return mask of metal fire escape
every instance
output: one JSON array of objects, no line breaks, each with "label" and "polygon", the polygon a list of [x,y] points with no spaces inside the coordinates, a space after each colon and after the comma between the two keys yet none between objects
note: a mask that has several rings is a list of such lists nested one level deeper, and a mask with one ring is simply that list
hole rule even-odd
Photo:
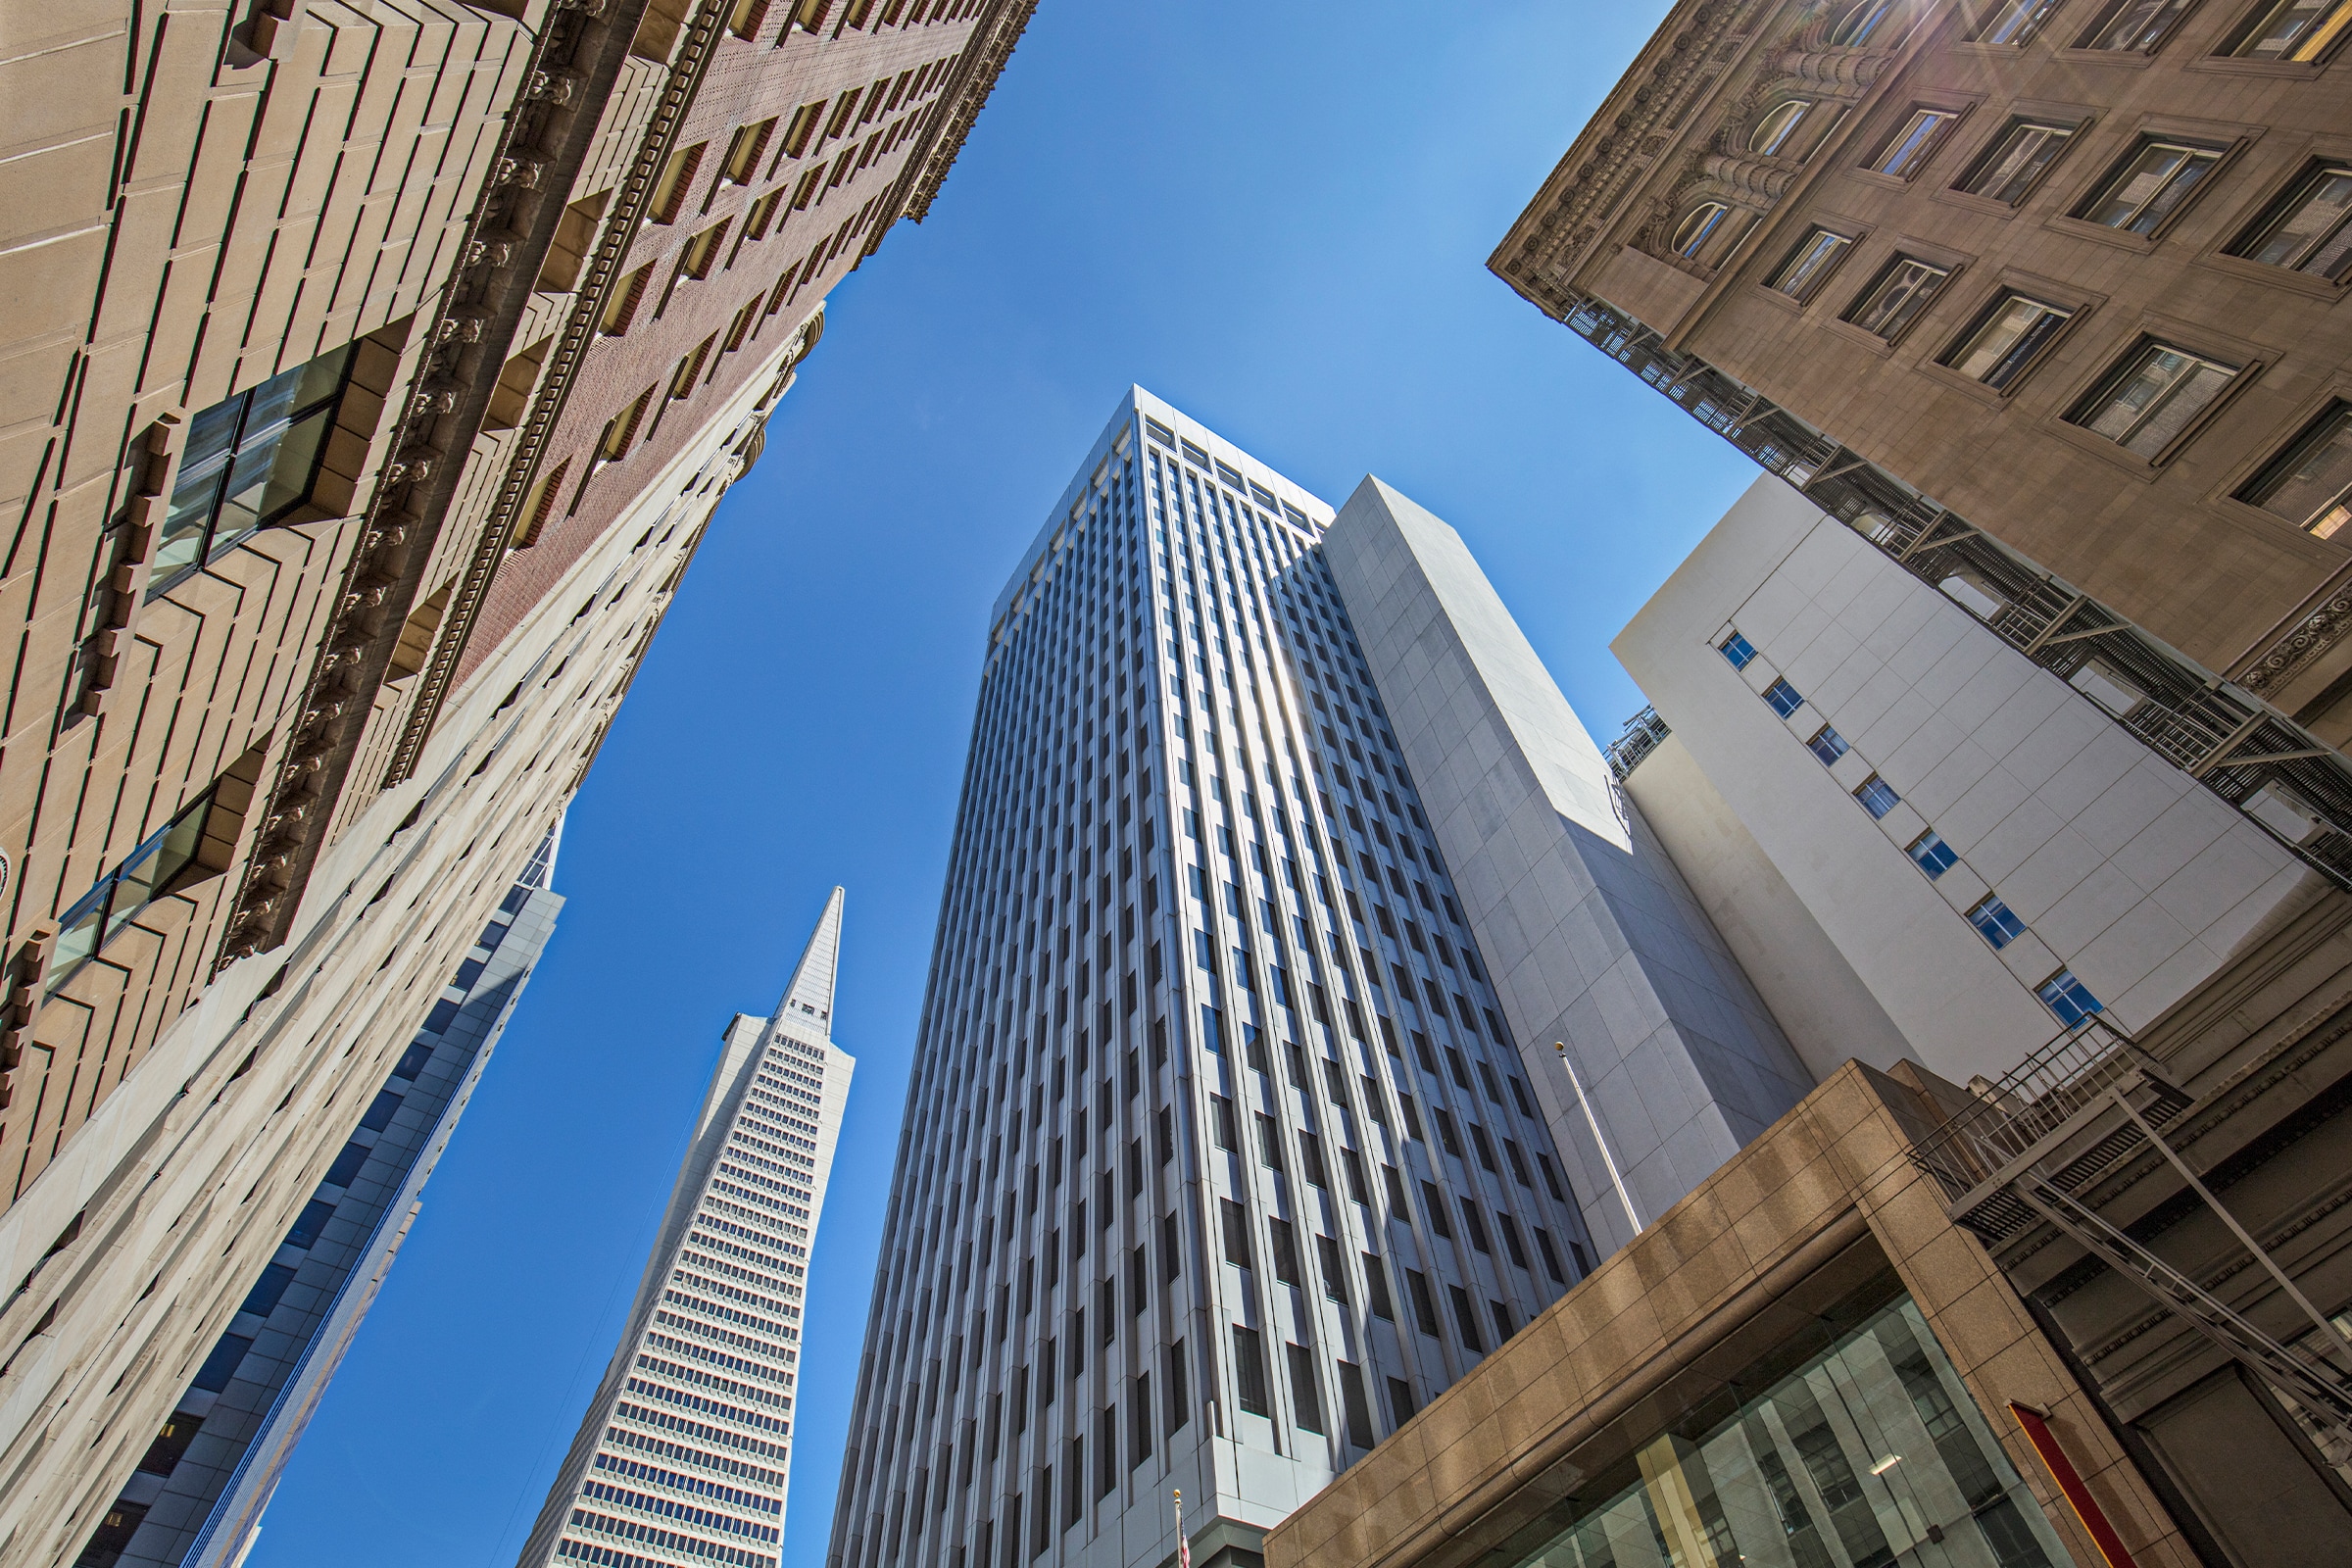
[{"label": "metal fire escape", "polygon": [[[2192,1098],[2128,1038],[2095,1016],[2057,1038],[1997,1084],[1972,1083],[1977,1101],[1911,1151],[1912,1160],[1940,1184],[1950,1217],[1995,1247],[2041,1221],[2048,1223],[2303,1408],[2315,1422],[2352,1441],[2352,1342],[2302,1292],[2170,1145],[2164,1131],[2191,1107]],[[2282,1343],[2096,1211],[2082,1195],[2096,1180],[2146,1147],[2160,1154],[2318,1331]]]}]

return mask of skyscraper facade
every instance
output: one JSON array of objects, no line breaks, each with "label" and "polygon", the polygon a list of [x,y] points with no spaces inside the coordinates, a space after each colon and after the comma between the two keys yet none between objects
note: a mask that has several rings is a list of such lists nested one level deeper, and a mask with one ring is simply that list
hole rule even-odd
[{"label": "skyscraper facade", "polygon": [[1588,1245],[1473,937],[1321,553],[1330,507],[1140,388],[1121,402],[997,602],[828,1556],[835,1568],[1157,1563],[1174,1557],[1180,1525],[1197,1563],[1239,1552],[1567,1289]]},{"label": "skyscraper facade", "polygon": [[250,1548],[279,1478],[423,1205],[421,1195],[550,937],[564,900],[550,890],[561,827],[534,854],[360,1117],[357,1127],[205,1359],[124,1489],[74,1561],[78,1568],[232,1568]]},{"label": "skyscraper facade", "polygon": [[784,1523],[808,1264],[855,1063],[830,1038],[844,892],[836,887],[775,1010],[767,1019],[739,1014],[731,1023],[626,1328],[518,1560],[526,1568],[575,1563],[633,1568],[679,1562],[773,1568]]}]

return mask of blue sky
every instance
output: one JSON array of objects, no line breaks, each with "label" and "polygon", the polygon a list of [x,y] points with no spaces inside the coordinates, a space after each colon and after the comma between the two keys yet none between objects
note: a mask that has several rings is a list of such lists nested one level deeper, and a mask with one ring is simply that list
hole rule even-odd
[{"label": "blue sky", "polygon": [[860,1064],[817,1249],[783,1568],[820,1568],[991,600],[1128,382],[1141,382],[1336,505],[1372,470],[1459,528],[1592,729],[1605,741],[1642,702],[1605,644],[1754,474],[1745,460],[1487,274],[1484,259],[1667,9],[1665,0],[1105,2],[1045,0],[925,224],[903,224],[834,297],[829,330],[771,427],[764,460],[729,496],[571,814],[555,886],[571,902],[385,1288],[277,1494],[249,1568],[502,1568],[512,1563],[616,1335],[728,1017],[770,1010],[831,885],[849,889],[837,1032]]}]

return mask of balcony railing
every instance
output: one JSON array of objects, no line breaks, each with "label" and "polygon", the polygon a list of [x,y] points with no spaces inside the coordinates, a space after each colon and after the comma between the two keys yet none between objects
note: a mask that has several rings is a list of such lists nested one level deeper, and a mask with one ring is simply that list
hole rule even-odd
[{"label": "balcony railing", "polygon": [[1623,732],[1618,739],[1602,749],[1615,777],[1621,782],[1671,734],[1669,727],[1652,707],[1646,706],[1625,722]]}]

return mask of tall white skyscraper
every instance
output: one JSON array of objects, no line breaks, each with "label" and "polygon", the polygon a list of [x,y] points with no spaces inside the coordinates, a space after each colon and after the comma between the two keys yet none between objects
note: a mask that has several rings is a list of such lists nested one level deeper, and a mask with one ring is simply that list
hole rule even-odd
[{"label": "tall white skyscraper", "polygon": [[808,1262],[855,1062],[829,1035],[844,899],[836,887],[774,1014],[765,1020],[741,1014],[733,1020],[622,1339],[520,1555],[523,1568],[571,1563],[646,1568],[691,1563],[774,1568],[782,1535]]},{"label": "tall white skyscraper", "polygon": [[1259,1536],[1568,1288],[1589,1245],[1495,995],[1319,547],[1332,509],[1139,388],[1119,407],[1015,570],[995,611],[830,1548],[833,1568],[1161,1564],[1176,1554],[1175,1488],[1194,1563],[1254,1562]]}]

